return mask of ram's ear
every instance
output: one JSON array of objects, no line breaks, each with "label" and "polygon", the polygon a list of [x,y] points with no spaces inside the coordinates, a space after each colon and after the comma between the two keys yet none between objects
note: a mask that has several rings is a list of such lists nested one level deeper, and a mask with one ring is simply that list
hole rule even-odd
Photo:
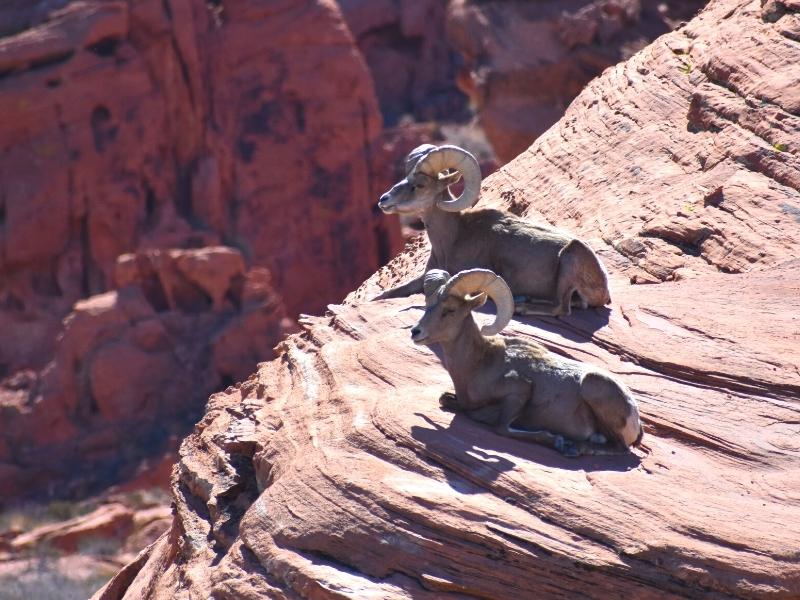
[{"label": "ram's ear", "polygon": [[439,174],[438,178],[440,182],[444,182],[446,186],[452,185],[458,182],[462,177],[461,172],[452,170]]},{"label": "ram's ear", "polygon": [[484,305],[487,300],[487,294],[482,292],[478,294],[473,296],[469,295],[464,298],[464,300],[467,304],[471,310],[477,309]]},{"label": "ram's ear", "polygon": [[425,293],[425,303],[428,308],[434,305],[439,299],[439,293],[442,287],[439,287],[429,293]]},{"label": "ram's ear", "polygon": [[436,303],[442,288],[450,278],[450,274],[446,271],[439,269],[430,269],[425,275],[423,279],[423,289],[426,300],[426,306],[431,306]]}]

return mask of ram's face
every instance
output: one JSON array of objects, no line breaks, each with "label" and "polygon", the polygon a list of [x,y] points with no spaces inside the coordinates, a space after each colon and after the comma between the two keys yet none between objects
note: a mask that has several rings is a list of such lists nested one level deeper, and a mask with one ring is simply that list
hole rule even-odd
[{"label": "ram's face", "polygon": [[413,170],[407,178],[397,183],[387,192],[381,196],[378,206],[385,214],[413,214],[418,215],[426,212],[435,206],[437,198],[447,184],[443,181]]},{"label": "ram's face", "polygon": [[415,344],[426,345],[452,341],[458,336],[462,328],[464,319],[468,317],[471,311],[485,302],[486,297],[483,293],[471,298],[461,298],[450,295],[437,295],[436,300],[429,305],[420,321],[411,331],[412,340]]}]

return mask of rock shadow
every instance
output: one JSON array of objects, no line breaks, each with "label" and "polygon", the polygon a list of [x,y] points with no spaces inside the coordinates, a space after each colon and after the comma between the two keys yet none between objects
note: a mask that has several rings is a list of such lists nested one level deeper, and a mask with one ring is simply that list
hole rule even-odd
[{"label": "rock shadow", "polygon": [[[527,316],[515,314],[512,320],[553,333],[557,333],[568,340],[578,342],[585,342],[591,339],[594,333],[608,325],[610,321],[611,309],[606,306],[597,308],[581,309],[574,309],[569,316],[555,317],[533,315]],[[483,306],[473,311],[485,315],[494,316],[496,312],[495,305],[490,301]],[[416,310],[424,312],[426,308],[424,304],[416,304],[402,308],[401,312]]]},{"label": "rock shadow", "polygon": [[610,321],[611,309],[607,307],[585,309],[576,309],[568,316],[557,317],[539,316],[527,316],[515,315],[514,320],[527,325],[553,333],[557,333],[566,339],[576,342],[587,342],[593,337],[594,333],[607,326]]},{"label": "rock shadow", "polygon": [[[446,428],[422,413],[414,413],[432,427],[411,426],[411,436],[423,445],[427,456],[444,468],[446,478],[452,487],[463,493],[485,492],[486,484],[495,481],[502,473],[510,471],[526,462],[536,463],[548,468],[591,472],[609,471],[624,472],[638,468],[642,458],[631,452],[626,454],[610,456],[585,456],[570,458],[563,456],[554,449],[538,444],[497,435],[490,427],[473,420],[466,415],[457,412]],[[463,479],[479,487],[471,491],[464,489]]]}]

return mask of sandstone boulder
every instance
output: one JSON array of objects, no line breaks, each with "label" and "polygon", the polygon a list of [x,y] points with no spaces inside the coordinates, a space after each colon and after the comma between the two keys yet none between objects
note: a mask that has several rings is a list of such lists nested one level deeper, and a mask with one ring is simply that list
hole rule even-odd
[{"label": "sandstone boulder", "polygon": [[151,470],[144,476],[125,483],[126,491],[116,487],[100,496],[76,502],[60,501],[19,505],[4,512],[0,521],[0,594],[4,598],[86,598],[111,577],[116,570],[133,560],[141,549],[154,541],[169,528],[172,518],[170,506],[164,504],[168,477],[161,479],[161,474]]},{"label": "sandstone boulder", "polygon": [[5,503],[19,497],[80,495],[133,474],[138,464],[169,449],[201,414],[206,395],[247,377],[260,361],[273,357],[273,347],[295,327],[264,268],[247,270],[241,252],[224,246],[193,250],[156,250],[120,256],[115,274],[119,288],[78,302],[65,321],[54,359],[41,371],[22,371],[0,382],[0,441],[0,485]]},{"label": "sandstone boulder", "polygon": [[29,532],[14,538],[10,545],[13,551],[28,550],[37,545],[46,545],[51,548],[69,552],[76,552],[80,542],[101,538],[115,538],[125,536],[133,528],[134,514],[130,509],[120,504],[107,504],[99,507],[91,513],[59,523],[44,525]]}]

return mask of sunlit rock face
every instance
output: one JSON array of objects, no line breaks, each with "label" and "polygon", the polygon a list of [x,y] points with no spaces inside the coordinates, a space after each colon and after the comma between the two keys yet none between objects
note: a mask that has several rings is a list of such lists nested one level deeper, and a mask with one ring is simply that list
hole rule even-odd
[{"label": "sunlit rock face", "polygon": [[[338,301],[398,250],[399,225],[372,212],[380,188],[370,171],[382,124],[369,72],[338,8],[332,2],[207,2],[200,0],[44,1],[5,3],[0,8],[0,305],[0,472],[3,502],[23,494],[80,494],[87,481],[125,475],[115,460],[128,465],[174,435],[183,435],[201,414],[209,393],[246,378],[260,361],[274,357],[272,349],[300,312],[321,313],[328,302]],[[72,460],[101,454],[107,467],[95,468]],[[48,476],[67,481],[74,474],[74,485],[45,485]]]},{"label": "sunlit rock face", "polygon": [[0,9],[0,22],[7,26],[0,43],[0,179],[3,183],[0,202],[0,373],[41,366],[50,358],[62,321],[76,300],[110,290],[117,256],[149,248],[186,248],[226,244],[239,248],[248,263],[268,268],[291,313],[321,311],[328,302],[338,300],[391,255],[376,232],[387,225],[369,211],[379,190],[371,188],[369,150],[379,135],[381,123],[370,75],[337,8],[328,3],[172,0],[9,3]]}]

